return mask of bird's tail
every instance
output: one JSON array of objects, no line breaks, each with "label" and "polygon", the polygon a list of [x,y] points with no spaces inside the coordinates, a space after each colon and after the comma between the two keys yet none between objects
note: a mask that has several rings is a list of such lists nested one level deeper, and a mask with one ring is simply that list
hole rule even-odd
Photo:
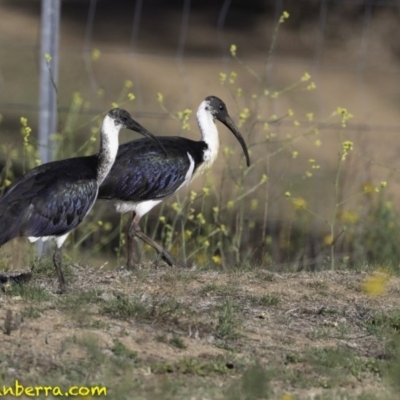
[{"label": "bird's tail", "polygon": [[19,230],[15,223],[15,220],[12,213],[7,205],[1,204],[0,200],[0,246],[1,246],[12,239],[18,235]]}]

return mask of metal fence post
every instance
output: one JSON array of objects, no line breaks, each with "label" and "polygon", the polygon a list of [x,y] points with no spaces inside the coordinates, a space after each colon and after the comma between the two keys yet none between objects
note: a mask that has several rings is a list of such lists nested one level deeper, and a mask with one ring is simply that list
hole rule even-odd
[{"label": "metal fence post", "polygon": [[[41,0],[41,31],[40,66],[39,112],[38,152],[42,163],[50,162],[53,158],[53,151],[50,144],[50,135],[56,132],[57,118],[57,92],[58,72],[59,50],[59,31],[61,8],[61,0]],[[37,245],[37,251],[40,256],[45,250],[42,242],[38,240]]]}]

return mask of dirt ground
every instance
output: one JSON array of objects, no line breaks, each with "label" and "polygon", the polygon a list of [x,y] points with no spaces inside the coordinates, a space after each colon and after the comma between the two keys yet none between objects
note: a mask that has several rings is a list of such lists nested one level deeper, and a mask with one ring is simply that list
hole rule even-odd
[{"label": "dirt ground", "polygon": [[206,270],[185,270],[148,266],[133,272],[124,270],[101,271],[78,265],[66,267],[69,289],[65,295],[59,295],[51,262],[43,262],[35,268],[31,283],[3,285],[0,296],[0,333],[2,345],[0,349],[0,385],[12,385],[16,379],[24,385],[58,385],[64,390],[74,385],[106,385],[109,399],[265,399],[394,399],[396,380],[394,376],[400,369],[400,358],[396,359],[396,344],[392,339],[400,327],[400,277],[391,276],[382,295],[373,298],[363,291],[363,284],[371,275],[371,271],[346,271],[311,273],[279,274],[261,269],[225,272]]}]

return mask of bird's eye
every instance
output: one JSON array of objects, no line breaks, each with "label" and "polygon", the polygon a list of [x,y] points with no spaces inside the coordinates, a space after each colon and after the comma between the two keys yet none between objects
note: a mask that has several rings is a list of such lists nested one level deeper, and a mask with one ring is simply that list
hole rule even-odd
[{"label": "bird's eye", "polygon": [[221,111],[225,108],[221,105],[219,107],[220,112]]}]

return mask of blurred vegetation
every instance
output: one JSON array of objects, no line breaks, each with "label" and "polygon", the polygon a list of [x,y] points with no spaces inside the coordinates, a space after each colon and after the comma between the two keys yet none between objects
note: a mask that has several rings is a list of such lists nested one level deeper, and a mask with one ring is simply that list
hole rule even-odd
[{"label": "blurred vegetation", "polygon": [[[294,93],[306,99],[316,86],[311,76],[307,71],[294,82],[280,89],[270,84],[269,75],[271,60],[281,25],[287,21],[289,14],[284,11],[272,35],[271,47],[262,70],[256,72],[239,57],[240,51],[233,43],[229,49],[237,68],[227,73],[220,73],[220,82],[237,107],[229,112],[238,123],[251,152],[251,166],[246,168],[243,156],[236,149],[223,145],[220,154],[224,167],[218,178],[210,173],[205,176],[203,190],[197,191],[184,189],[144,217],[141,224],[144,231],[172,252],[174,256],[202,267],[232,268],[236,266],[261,265],[276,270],[314,270],[352,267],[365,262],[379,263],[398,268],[400,260],[397,239],[400,228],[398,211],[384,191],[390,180],[365,181],[360,188],[350,184],[354,172],[363,168],[363,160],[355,155],[354,144],[346,130],[346,124],[352,117],[351,112],[339,105],[325,121],[315,121],[313,109],[304,115],[298,115],[291,109],[280,115],[271,112],[273,100]],[[78,257],[82,248],[89,257],[108,259],[116,256],[120,264],[125,258],[125,219],[106,211],[106,205],[100,204],[70,236],[70,258]],[[88,121],[87,114],[92,104],[77,91],[72,98],[67,118],[60,131],[52,135],[50,146],[56,149],[55,159],[91,154],[97,151],[102,115],[98,115]],[[0,193],[4,193],[17,176],[40,163],[28,119],[21,116],[21,148],[2,143],[0,151],[5,163],[0,175]],[[166,96],[160,92],[157,96],[158,103],[167,116],[174,120],[184,136],[191,129],[193,110],[171,110]],[[113,106],[129,107],[129,103],[135,100],[133,82],[126,79]],[[324,164],[320,150],[328,133],[336,138],[331,152],[337,155],[334,166]],[[155,259],[155,251],[140,243],[138,254],[142,259]],[[242,88],[242,76],[252,77],[254,90]],[[84,129],[92,135],[83,143],[79,142],[76,134]],[[306,156],[299,153],[298,144],[305,141],[310,149]],[[92,51],[92,62],[101,62],[101,52]],[[102,89],[97,96],[104,97]]]}]

